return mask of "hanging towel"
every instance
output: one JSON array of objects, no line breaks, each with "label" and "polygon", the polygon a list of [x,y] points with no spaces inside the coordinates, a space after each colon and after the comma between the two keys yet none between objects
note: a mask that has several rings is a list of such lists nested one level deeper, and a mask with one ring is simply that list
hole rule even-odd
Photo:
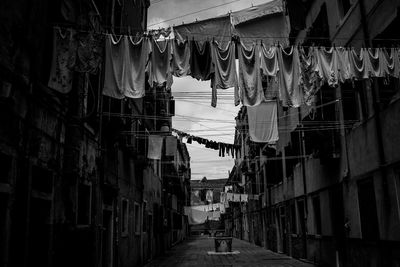
[{"label": "hanging towel", "polygon": [[278,55],[279,71],[278,75],[279,79],[279,85],[280,89],[279,96],[283,106],[289,106],[298,107],[302,104],[303,94],[299,86],[301,82],[301,72],[300,68],[299,55],[297,47],[291,47],[289,52],[286,52],[284,48],[280,47],[278,50]]},{"label": "hanging towel", "polygon": [[165,155],[168,156],[175,156],[177,149],[177,138],[174,136],[167,136],[165,139],[166,146],[166,150]]},{"label": "hanging towel", "polygon": [[173,75],[177,77],[181,77],[186,76],[190,74],[190,58],[191,54],[189,42],[188,41],[184,41],[182,42],[178,40],[174,40],[172,44],[173,44],[173,56],[172,69]]},{"label": "hanging towel", "polygon": [[205,81],[210,80],[212,71],[212,62],[211,49],[210,42],[207,41],[203,42],[191,40],[190,43],[190,49],[191,53],[190,60],[190,72],[192,77],[198,80]]},{"label": "hanging towel", "polygon": [[229,202],[230,201],[234,201],[234,194],[232,193],[227,193],[226,196],[227,201]]},{"label": "hanging towel", "polygon": [[216,105],[216,89],[227,89],[233,87],[237,87],[238,85],[236,72],[235,51],[235,42],[230,42],[226,48],[220,47],[218,43],[214,41],[211,47],[212,60],[214,68],[215,73],[212,82],[212,106],[215,107]]},{"label": "hanging towel", "polygon": [[276,101],[270,101],[266,102],[262,102],[260,105],[253,107],[247,107],[248,120],[249,124],[249,132],[251,141],[261,143],[272,143],[276,142],[279,138],[277,122],[277,106]]},{"label": "hanging towel", "polygon": [[148,156],[146,156],[150,159],[161,159],[162,150],[163,144],[163,138],[162,136],[154,135],[150,135],[148,138]]},{"label": "hanging towel", "polygon": [[258,105],[265,100],[264,95],[261,78],[260,63],[260,46],[257,44],[253,45],[250,49],[246,49],[246,48],[242,43],[238,45],[239,74],[239,84],[242,102],[246,106],[254,106]]},{"label": "hanging towel", "polygon": [[75,31],[70,29],[67,30],[63,33],[60,28],[53,28],[53,47],[51,69],[48,84],[49,87],[61,93],[65,94],[70,92],[72,88],[73,77],[73,73],[69,67],[71,64],[70,60],[73,58],[75,51],[76,53],[77,44],[75,40]]},{"label": "hanging towel", "polygon": [[161,86],[165,83],[167,83],[167,88],[172,84],[171,80],[172,76],[171,68],[172,60],[172,40],[157,41],[153,38],[151,41],[151,57],[148,65],[149,83],[152,87],[155,86]]}]

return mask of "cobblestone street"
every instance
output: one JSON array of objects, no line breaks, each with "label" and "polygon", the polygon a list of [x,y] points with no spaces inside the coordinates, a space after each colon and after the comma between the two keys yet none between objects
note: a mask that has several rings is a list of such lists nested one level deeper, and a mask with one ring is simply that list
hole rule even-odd
[{"label": "cobblestone street", "polygon": [[189,239],[166,252],[166,254],[162,257],[157,258],[145,266],[148,267],[166,267],[199,266],[218,267],[233,266],[237,267],[242,266],[261,267],[286,267],[290,266],[307,267],[311,267],[315,265],[296,260],[285,255],[278,254],[241,240],[235,239],[233,240],[232,251],[239,251],[239,254],[227,255],[210,255],[207,253],[214,250],[214,242],[213,238],[203,237]]}]

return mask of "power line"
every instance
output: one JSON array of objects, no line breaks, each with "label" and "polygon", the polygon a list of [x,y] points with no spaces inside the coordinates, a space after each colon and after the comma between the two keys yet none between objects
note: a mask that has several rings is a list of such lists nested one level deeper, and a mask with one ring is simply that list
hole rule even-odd
[{"label": "power line", "polygon": [[230,2],[229,2],[213,6],[206,8],[193,12],[189,13],[173,18],[162,21],[148,25],[148,27],[149,27],[161,24],[162,23],[175,20],[181,18],[191,15],[203,12],[209,10],[226,5],[227,5],[232,3],[242,1],[240,0],[235,0]]}]

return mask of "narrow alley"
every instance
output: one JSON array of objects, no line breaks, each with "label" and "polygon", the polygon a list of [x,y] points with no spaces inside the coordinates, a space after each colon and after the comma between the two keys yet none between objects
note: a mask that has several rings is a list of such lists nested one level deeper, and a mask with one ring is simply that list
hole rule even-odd
[{"label": "narrow alley", "polygon": [[146,267],[177,267],[190,266],[194,267],[200,266],[217,267],[230,266],[273,267],[287,267],[291,266],[302,267],[310,267],[315,265],[296,260],[283,254],[275,253],[252,244],[238,239],[233,239],[232,250],[232,254],[218,254],[214,253],[214,239],[210,237],[205,237],[191,237],[184,242],[174,247],[170,250],[166,252],[164,256],[158,257],[146,265]]}]

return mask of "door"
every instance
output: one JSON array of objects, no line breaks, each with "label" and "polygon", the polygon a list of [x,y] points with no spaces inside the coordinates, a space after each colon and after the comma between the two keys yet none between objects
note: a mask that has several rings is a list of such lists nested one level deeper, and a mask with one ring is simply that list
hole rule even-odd
[{"label": "door", "polygon": [[333,188],[330,192],[330,199],[332,224],[333,228],[333,233],[335,242],[336,250],[339,255],[339,260],[345,267],[346,261],[346,234],[344,225],[345,225],[344,209],[343,194],[343,189],[341,183]]},{"label": "door", "polygon": [[379,237],[379,231],[377,213],[376,201],[374,187],[373,178],[369,178],[359,182],[358,185],[359,209],[360,213],[361,228],[362,234],[362,238],[366,240],[373,241],[377,240]]},{"label": "door", "polygon": [[41,199],[37,198],[31,198],[30,216],[29,225],[29,253],[28,266],[37,267],[44,267],[49,265],[50,236],[51,220],[51,201]]},{"label": "door", "polygon": [[306,233],[307,235],[306,228],[306,224],[305,207],[304,200],[301,200],[297,202],[298,211],[300,226],[300,233],[302,241],[302,254],[301,258],[306,258],[307,256],[307,238]]},{"label": "door", "polygon": [[102,267],[112,267],[113,265],[113,215],[112,211],[108,210],[103,210],[103,223],[102,244]]}]

